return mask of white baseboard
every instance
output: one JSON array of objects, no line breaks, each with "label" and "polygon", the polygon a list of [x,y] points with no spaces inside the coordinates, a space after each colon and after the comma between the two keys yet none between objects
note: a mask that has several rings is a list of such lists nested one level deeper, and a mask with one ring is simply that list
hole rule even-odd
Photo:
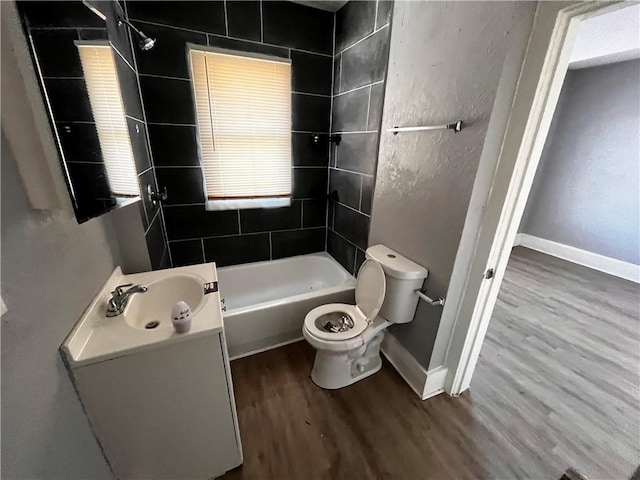
[{"label": "white baseboard", "polygon": [[427,399],[444,391],[444,383],[447,369],[443,366],[429,371],[426,371],[422,366],[394,336],[386,332],[382,343],[381,350],[384,355],[414,392],[423,400]]},{"label": "white baseboard", "polygon": [[542,238],[523,233],[518,233],[513,246],[523,246],[549,255],[599,271],[640,284],[640,266],[630,263],[597,254]]},{"label": "white baseboard", "polygon": [[230,357],[230,361],[236,360],[261,353],[277,348],[284,346],[304,340],[304,336],[301,336],[296,338],[256,349],[246,352],[234,355]]}]

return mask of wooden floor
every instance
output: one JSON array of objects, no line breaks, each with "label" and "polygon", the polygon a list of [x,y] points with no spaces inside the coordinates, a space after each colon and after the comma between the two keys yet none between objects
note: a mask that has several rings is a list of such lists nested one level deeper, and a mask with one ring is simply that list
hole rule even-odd
[{"label": "wooden floor", "polygon": [[640,332],[640,290],[638,285],[518,247],[512,257],[470,390],[456,399],[443,395],[421,402],[386,361],[380,373],[342,390],[328,391],[316,387],[309,378],[315,352],[304,341],[231,363],[244,453],[244,465],[223,478],[328,479],[380,478],[417,479],[513,479],[517,478],[558,479],[566,468],[573,467],[590,479],[622,479],[630,476],[640,460]]}]

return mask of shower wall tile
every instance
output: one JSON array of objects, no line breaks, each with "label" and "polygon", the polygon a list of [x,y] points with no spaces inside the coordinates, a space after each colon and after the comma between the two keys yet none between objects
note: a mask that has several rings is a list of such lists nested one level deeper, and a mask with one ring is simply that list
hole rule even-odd
[{"label": "shower wall tile", "polygon": [[342,132],[342,140],[339,146],[332,146],[330,160],[327,251],[349,271],[355,275],[364,258],[364,252],[368,245],[370,217],[376,170],[385,81],[388,61],[389,37],[392,2],[366,2],[350,1],[336,13],[336,51],[334,55],[334,76],[332,122],[332,132]]},{"label": "shower wall tile", "polygon": [[129,18],[139,20],[173,26],[181,28],[222,35],[226,34],[224,1],[182,1],[178,0],[168,1],[127,1],[125,3]]},{"label": "shower wall tile", "polygon": [[151,163],[148,150],[148,141],[145,123],[133,118],[127,117],[127,123],[130,141],[131,141],[132,150],[137,172],[143,172],[151,167]]},{"label": "shower wall tile", "polygon": [[43,77],[82,77],[83,73],[78,50],[73,41],[80,39],[77,30],[73,29],[71,30],[39,30],[33,31],[31,35],[39,61],[40,67]]},{"label": "shower wall tile", "polygon": [[279,1],[266,1],[262,3],[263,15],[263,42],[308,51],[332,55],[333,43],[333,23],[334,17],[332,13],[291,2]]},{"label": "shower wall tile", "polygon": [[170,251],[174,267],[184,266],[205,263],[202,245],[202,241],[198,239],[196,240],[192,240],[169,242]]},{"label": "shower wall tile", "polygon": [[261,233],[259,234],[246,234],[235,236],[216,238],[204,239],[205,262],[215,262],[218,267],[261,261],[270,260],[270,242],[269,233]]},{"label": "shower wall tile", "polygon": [[155,125],[153,124],[149,126],[149,138],[152,149],[154,153],[154,163],[156,167],[167,166],[200,166],[197,141],[197,131],[195,126],[175,125]]},{"label": "shower wall tile", "polygon": [[262,32],[261,19],[261,8],[260,1],[226,1],[228,29],[228,35],[231,37],[245,39],[255,41],[261,41]]},{"label": "shower wall tile", "polygon": [[373,32],[375,26],[376,2],[366,1],[350,1],[337,11],[336,16],[336,32],[335,30],[336,53],[340,52],[349,46],[360,40]]},{"label": "shower wall tile", "polygon": [[71,123],[59,122],[57,125],[59,136],[65,156],[66,162],[102,162],[102,154],[95,124],[91,123]]},{"label": "shower wall tile", "polygon": [[[140,74],[141,92],[147,122],[153,169],[160,191],[166,187],[168,196],[163,213],[172,253],[176,252],[176,263],[183,263],[214,259],[223,265],[275,258],[271,244],[265,251],[265,237],[273,242],[272,234],[278,233],[277,256],[295,250],[286,246],[289,238],[302,242],[311,239],[310,247],[297,246],[298,250],[324,248],[326,221],[326,205],[333,64],[333,32],[334,14],[289,2],[126,2],[125,6],[131,21],[149,36],[157,38],[156,46],[150,51],[134,50]],[[292,154],[293,202],[289,208],[206,211],[198,149],[196,124],[187,59],[187,43],[274,56],[292,60],[292,80]],[[312,141],[315,132],[322,134],[316,143]],[[200,252],[203,241],[205,245],[205,258]],[[322,230],[313,234],[306,232],[312,229]],[[295,236],[296,231],[305,232]]]},{"label": "shower wall tile", "polygon": [[371,84],[383,80],[386,73],[387,68],[389,41],[388,27],[378,31],[342,53],[341,72],[341,80],[340,91],[345,92],[362,86]]},{"label": "shower wall tile", "polygon": [[272,258],[275,259],[324,251],[325,247],[325,235],[326,229],[323,227],[311,229],[276,232],[271,232],[272,250]]},{"label": "shower wall tile", "polygon": [[94,121],[90,103],[84,79],[66,79],[51,78],[44,81],[49,100],[55,121],[81,121],[92,122]]},{"label": "shower wall tile", "polygon": [[207,39],[205,34],[192,32],[173,28],[142,23],[133,21],[133,24],[140,29],[148,36],[157,40],[155,45],[151,50],[141,51],[136,55],[139,73],[188,79],[190,78],[186,43],[206,45]]}]

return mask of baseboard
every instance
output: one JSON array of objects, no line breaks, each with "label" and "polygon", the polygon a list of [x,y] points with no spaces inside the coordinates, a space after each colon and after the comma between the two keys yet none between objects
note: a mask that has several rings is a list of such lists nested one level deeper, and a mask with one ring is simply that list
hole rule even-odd
[{"label": "baseboard", "polygon": [[277,343],[254,349],[244,352],[230,356],[230,361],[236,360],[261,353],[277,348],[284,346],[304,340],[304,337],[300,336],[289,340]]},{"label": "baseboard", "polygon": [[640,266],[630,263],[597,254],[542,238],[523,233],[518,233],[513,246],[522,246],[574,263],[599,271],[621,278],[640,284]]},{"label": "baseboard", "polygon": [[392,334],[386,332],[382,343],[381,350],[385,357],[393,366],[400,375],[415,393],[423,400],[427,399],[444,391],[444,382],[446,375],[447,367],[439,367],[430,371],[426,371],[422,366]]}]

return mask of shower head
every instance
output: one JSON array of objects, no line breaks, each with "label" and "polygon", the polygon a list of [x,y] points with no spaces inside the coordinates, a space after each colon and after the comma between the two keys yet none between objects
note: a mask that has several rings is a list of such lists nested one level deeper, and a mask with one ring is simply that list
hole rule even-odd
[{"label": "shower head", "polygon": [[118,19],[118,26],[126,25],[129,26],[132,31],[137,35],[138,39],[138,44],[142,50],[147,51],[152,49],[156,43],[156,39],[150,38],[128,21],[123,19]]}]

